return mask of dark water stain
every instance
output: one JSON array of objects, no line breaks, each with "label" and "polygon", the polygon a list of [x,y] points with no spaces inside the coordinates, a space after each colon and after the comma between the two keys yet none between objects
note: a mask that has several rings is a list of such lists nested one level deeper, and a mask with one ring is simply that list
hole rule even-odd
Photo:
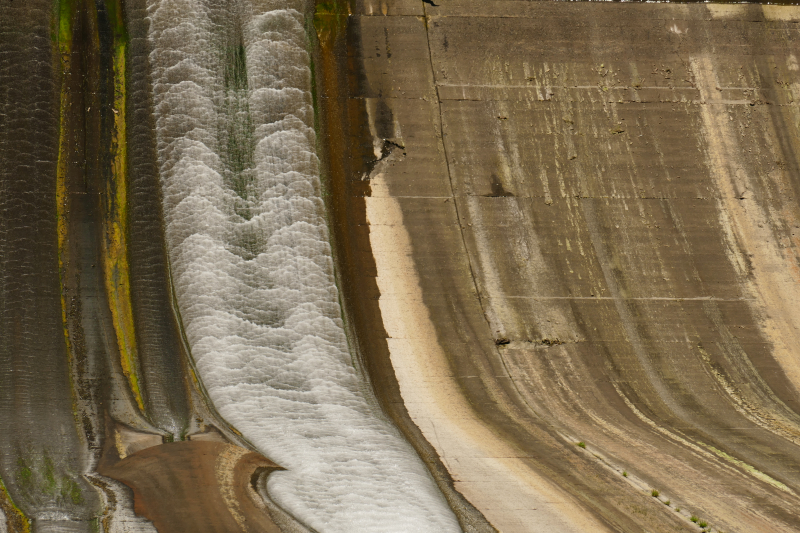
[{"label": "dark water stain", "polygon": [[505,189],[500,179],[496,174],[492,173],[491,176],[491,193],[484,196],[491,197],[512,197],[515,195]]},{"label": "dark water stain", "polygon": [[389,151],[393,142],[396,149],[403,149],[394,142],[394,117],[389,105],[382,97],[383,87],[370,87],[363,67],[361,22],[358,17],[343,18],[346,25],[334,31],[326,26],[314,51],[319,152],[322,161],[326,204],[332,236],[338,286],[342,293],[342,304],[349,341],[360,366],[365,372],[380,406],[411,444],[430,471],[465,531],[472,532],[491,532],[495,530],[477,510],[454,489],[453,481],[433,448],[410,418],[403,402],[390,357],[378,301],[380,295],[375,278],[376,268],[370,245],[364,197],[370,194],[369,182],[362,179],[376,164],[368,113],[363,95],[377,95],[376,114],[373,121],[377,135],[384,139],[384,148]]},{"label": "dark water stain", "polygon": [[165,233],[161,205],[162,200],[156,147],[155,128],[150,76],[149,50],[144,2],[138,0],[126,2],[128,29],[130,40],[128,84],[129,149],[129,257],[131,280],[131,294],[142,378],[146,395],[146,407],[150,418],[159,428],[173,430],[175,439],[181,439],[188,429],[193,412],[190,390],[191,384],[188,357],[181,338],[180,326],[172,306],[169,267],[165,242]]}]

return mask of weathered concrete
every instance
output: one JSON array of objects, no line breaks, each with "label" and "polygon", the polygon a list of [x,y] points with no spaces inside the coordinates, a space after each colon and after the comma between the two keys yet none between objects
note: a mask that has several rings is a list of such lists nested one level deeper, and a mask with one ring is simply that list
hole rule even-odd
[{"label": "weathered concrete", "polygon": [[[131,30],[126,32],[119,2],[67,1],[0,4],[0,310],[0,508],[4,517],[2,531],[18,532],[43,531],[154,531],[146,520],[135,517],[126,487],[98,473],[114,471],[121,456],[138,452],[174,459],[159,477],[185,496],[196,490],[195,480],[180,469],[204,464],[203,443],[186,447],[197,452],[196,465],[160,446],[165,440],[217,438],[216,448],[246,443],[212,412],[192,371],[175,312],[163,239],[158,176],[152,169],[154,154],[148,75],[144,2],[126,2]],[[226,505],[205,505],[201,516],[195,508],[206,503],[203,497],[180,499],[139,482],[139,494],[179,516],[193,513],[211,526],[220,522],[237,524]],[[137,327],[127,333],[138,337],[139,353],[132,354],[144,377],[134,391],[120,350],[111,293],[126,293]],[[258,494],[242,503],[238,516],[252,527],[277,530],[269,516],[276,514],[285,531],[298,531],[296,521]],[[236,470],[246,463],[216,465],[237,498],[258,490],[262,470],[253,462],[246,474]],[[113,261],[108,245],[115,221],[125,227],[118,251],[131,263],[130,276],[118,277],[111,288],[106,282],[107,264]],[[132,40],[129,69],[114,63],[121,33]],[[132,117],[129,137],[124,135],[127,124],[115,121],[120,115]],[[126,85],[126,73],[136,80]]]},{"label": "weathered concrete", "polygon": [[453,486],[502,531],[573,530],[668,531],[697,528],[687,519],[694,514],[722,531],[794,531],[799,527],[800,441],[798,346],[798,161],[798,8],[789,7],[676,5],[443,0],[435,7],[418,1],[358,1],[350,18],[348,57],[339,60],[345,95],[321,86],[321,103],[337,99],[351,148],[339,170],[349,175],[333,213],[352,324],[379,396],[424,456],[434,450]]}]

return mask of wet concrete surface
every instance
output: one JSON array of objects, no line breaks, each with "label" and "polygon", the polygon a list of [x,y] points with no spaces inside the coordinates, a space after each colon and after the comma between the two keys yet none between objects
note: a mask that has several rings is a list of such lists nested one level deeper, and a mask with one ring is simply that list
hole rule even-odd
[{"label": "wet concrete surface", "polygon": [[144,2],[126,2],[128,26],[131,44],[129,72],[130,148],[130,209],[131,215],[129,256],[131,276],[137,282],[132,286],[131,297],[137,336],[137,344],[149,415],[156,425],[171,432],[179,439],[188,432],[192,416],[191,385],[185,378],[189,371],[188,355],[183,346],[180,329],[172,304],[172,291],[164,239],[164,225],[161,210],[161,197],[156,148],[155,129],[152,107],[149,55],[150,51],[147,42],[147,22]]},{"label": "wet concrete surface", "polygon": [[[4,532],[63,531],[153,532],[150,514],[163,523],[159,531],[185,531],[184,527],[160,516],[168,512],[229,531],[278,531],[269,513],[275,514],[285,531],[303,531],[292,518],[268,501],[262,478],[276,466],[265,459],[253,460],[249,451],[236,446],[235,461],[217,463],[219,449],[245,443],[214,413],[191,369],[173,304],[163,234],[151,117],[142,2],[127,2],[131,13],[120,13],[118,2],[64,1],[56,2],[3,3],[0,19],[0,189],[2,193],[0,216],[0,370],[0,508],[5,516]],[[130,267],[129,286],[114,288],[115,295],[128,293],[136,329],[123,332],[115,322],[107,282],[110,227],[121,220],[130,228],[123,235],[124,268]],[[152,478],[171,483],[176,495],[163,493],[134,475],[128,488],[125,466],[146,452],[163,459]],[[217,507],[189,496],[198,488],[191,472],[211,456],[214,488],[224,481],[225,490]],[[136,393],[117,340],[120,333],[136,335],[138,348],[131,358],[141,379]],[[131,42],[127,71],[115,54],[122,35]],[[189,437],[198,441],[178,445],[194,462],[162,443]],[[138,502],[134,515],[132,490],[147,503]],[[114,22],[131,19],[130,32]],[[117,117],[127,112],[134,119],[120,123]],[[128,203],[120,204],[120,189]],[[136,79],[126,86],[125,75]]]},{"label": "wet concrete surface", "polygon": [[[493,525],[504,531],[530,531],[562,520],[566,530],[696,530],[693,514],[720,531],[792,531],[797,529],[799,444],[797,349],[797,170],[798,10],[794,7],[523,2],[399,2],[357,1],[348,22],[355,36],[338,65],[350,74],[346,94],[321,93],[351,114],[366,113],[366,123],[350,120],[350,156],[353,161],[344,208],[334,212],[334,223],[352,236],[338,243],[350,263],[348,301],[376,390],[386,404],[405,403],[395,414],[422,451],[434,447],[456,487]],[[455,435],[474,441],[475,448],[462,449]],[[507,490],[509,479],[528,479]]]},{"label": "wet concrete surface", "polygon": [[57,162],[59,155],[59,97],[61,78],[51,38],[52,2],[31,2],[4,6],[0,32],[2,61],[2,113],[0,120],[0,189],[0,274],[0,411],[2,419],[0,475],[7,490],[4,508],[10,529],[28,527],[28,519],[44,521],[52,513],[87,528],[99,505],[98,498],[81,474],[90,461],[86,438],[78,428],[70,379],[70,363],[65,342],[59,273],[56,207]]}]

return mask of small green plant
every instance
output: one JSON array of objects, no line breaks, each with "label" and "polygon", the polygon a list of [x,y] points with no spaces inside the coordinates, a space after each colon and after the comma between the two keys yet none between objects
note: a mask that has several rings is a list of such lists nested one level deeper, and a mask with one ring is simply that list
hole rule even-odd
[{"label": "small green plant", "polygon": [[675,512],[680,512],[681,508],[680,510],[680,507],[676,507],[675,510]]},{"label": "small green plant", "polygon": [[690,518],[691,521],[695,523],[697,523],[699,519],[698,518],[697,516],[693,515]]},{"label": "small green plant", "polygon": [[586,448],[586,446],[585,442],[581,441],[577,443],[577,447],[578,446],[584,449]]},{"label": "small green plant", "polygon": [[668,500],[664,501],[664,504],[668,506],[669,506],[671,502],[669,501],[671,500]]},{"label": "small green plant", "polygon": [[657,498],[659,495],[660,494],[658,490],[652,488],[651,493],[652,496]]},{"label": "small green plant", "polygon": [[708,525],[707,521],[701,520],[698,523],[698,525],[702,528],[706,528]]},{"label": "small green plant", "polygon": [[623,471],[622,474],[623,477],[628,477],[628,475],[627,471]]}]

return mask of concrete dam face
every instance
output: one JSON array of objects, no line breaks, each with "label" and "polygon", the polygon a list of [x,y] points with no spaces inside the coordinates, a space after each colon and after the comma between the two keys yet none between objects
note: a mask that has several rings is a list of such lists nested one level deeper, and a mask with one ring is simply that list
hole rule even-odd
[{"label": "concrete dam face", "polygon": [[800,7],[788,5],[571,2],[516,0],[0,0],[0,532],[17,533],[675,532],[800,532],[800,106]]}]

